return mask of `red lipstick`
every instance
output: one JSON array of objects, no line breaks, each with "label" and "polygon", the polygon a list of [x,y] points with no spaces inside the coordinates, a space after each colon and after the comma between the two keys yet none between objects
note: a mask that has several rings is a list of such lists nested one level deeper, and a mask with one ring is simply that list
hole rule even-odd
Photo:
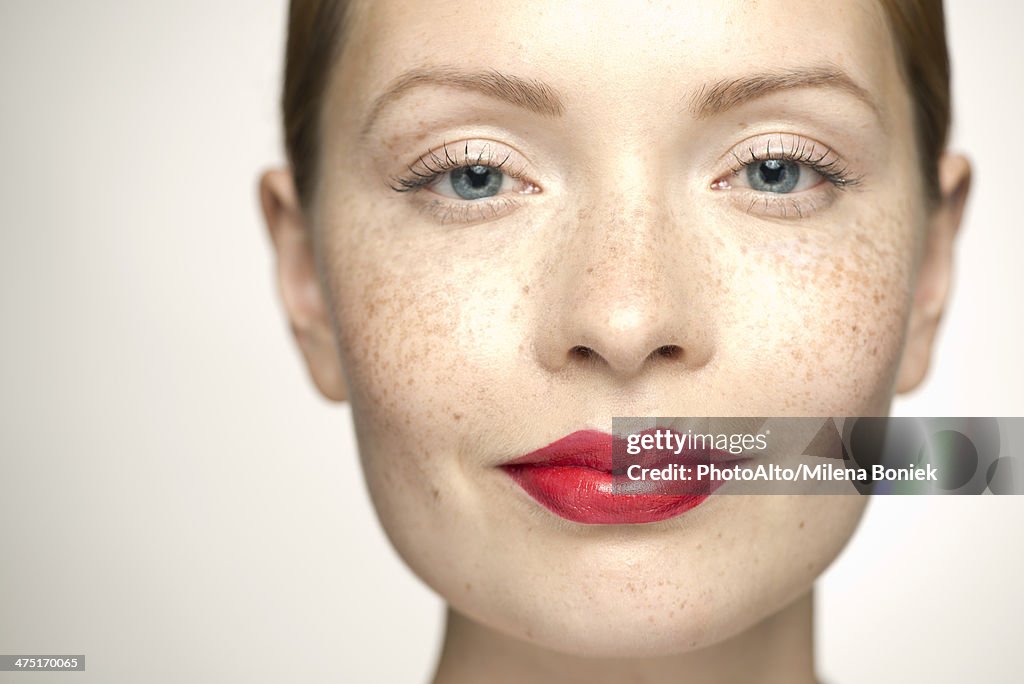
[{"label": "red lipstick", "polygon": [[701,504],[722,483],[714,481],[694,482],[632,481],[620,470],[629,464],[642,462],[645,467],[661,467],[669,463],[689,466],[736,458],[713,450],[698,450],[675,452],[646,450],[641,457],[624,457],[626,441],[605,432],[586,430],[572,433],[544,447],[501,466],[526,492],[547,509],[566,519],[583,524],[633,524],[654,522],[677,516]]}]

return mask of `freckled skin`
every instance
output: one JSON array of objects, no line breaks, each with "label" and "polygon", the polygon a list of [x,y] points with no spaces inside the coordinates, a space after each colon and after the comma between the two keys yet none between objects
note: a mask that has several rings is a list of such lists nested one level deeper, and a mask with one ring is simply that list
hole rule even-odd
[{"label": "freckled skin", "polygon": [[[867,500],[859,497],[717,497],[676,519],[640,526],[583,526],[560,520],[528,499],[496,466],[583,427],[610,430],[612,416],[886,415],[903,352],[927,212],[921,193],[909,98],[874,0],[843,4],[841,23],[814,0],[756,4],[730,0],[629,4],[620,2],[414,3],[386,0],[362,7],[328,91],[314,229],[365,476],[383,526],[403,560],[461,614],[490,629],[563,653],[606,657],[666,656],[718,643],[742,633],[804,595],[852,534]],[[766,129],[839,140],[864,180],[859,186],[819,196],[818,208],[801,219],[764,215],[738,191],[710,190],[731,160],[726,153],[791,100],[798,111],[855,109],[831,91],[772,99],[712,121],[696,121],[679,105],[703,82],[770,65],[816,65],[824,58],[849,70],[883,105],[880,124],[861,112],[843,126],[787,114]],[[437,144],[476,136],[524,148],[539,194],[514,199],[516,208],[491,220],[444,224],[416,208],[417,196],[390,191],[387,181]],[[365,140],[359,136],[363,116],[383,86],[410,67],[441,60],[544,79],[565,96],[565,116],[545,119],[444,88],[418,92],[386,112]],[[450,105],[467,125],[437,125]],[[651,353],[666,344],[681,350],[669,356]],[[588,359],[571,351],[581,345],[596,352]],[[578,28],[580,40],[567,39],[565,25]]]},{"label": "freckled skin", "polygon": [[[886,197],[905,191],[895,162],[879,169],[870,190],[845,195],[831,213],[806,225],[757,221],[739,210],[715,217],[707,193],[676,204],[656,173],[626,181],[616,169],[636,168],[635,150],[615,142],[630,135],[630,124],[611,104],[604,116],[615,128],[584,131],[602,175],[578,173],[578,187],[555,192],[499,222],[439,227],[401,207],[402,198],[373,203],[345,165],[331,165],[324,175],[320,225],[330,290],[366,477],[385,528],[408,563],[458,609],[500,629],[552,646],[589,653],[662,654],[723,639],[793,600],[846,541],[864,502],[856,498],[720,498],[676,520],[636,529],[573,528],[528,507],[494,465],[585,425],[608,426],[612,415],[838,415],[886,412],[909,302],[914,218]],[[578,343],[613,358],[603,365],[574,362],[565,352]],[[636,363],[661,343],[683,348],[680,360]],[[628,108],[649,129],[664,135],[664,121],[642,106]],[[797,518],[833,521],[794,535]],[[327,129],[327,160],[347,132]],[[476,61],[516,62],[482,47]],[[540,524],[530,536],[520,529],[531,520]],[[475,567],[471,593],[464,568]],[[732,18],[756,23],[754,11]],[[383,7],[378,22],[394,21]],[[570,101],[584,97],[568,87]]]}]

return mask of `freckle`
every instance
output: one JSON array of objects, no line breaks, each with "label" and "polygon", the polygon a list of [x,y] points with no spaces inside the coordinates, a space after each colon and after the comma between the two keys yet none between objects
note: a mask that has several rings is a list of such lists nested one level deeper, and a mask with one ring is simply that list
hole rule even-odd
[{"label": "freckle", "polygon": [[432,488],[432,491],[433,497],[435,501],[439,500],[440,496],[440,491],[436,488]]},{"label": "freckle", "polygon": [[697,645],[697,641],[691,641],[690,646],[691,648],[695,648]]},{"label": "freckle", "polygon": [[592,267],[588,267],[587,272],[588,274],[592,274],[594,270],[594,268]]},{"label": "freckle", "polygon": [[805,522],[803,521],[801,521],[799,525],[799,528],[802,529],[805,527]]},{"label": "freckle", "polygon": [[871,355],[873,356],[877,356],[878,350],[877,346],[875,347],[873,347],[872,350]]},{"label": "freckle", "polygon": [[523,294],[529,294],[530,291],[530,287],[528,285],[524,285],[522,289]]},{"label": "freckle", "polygon": [[458,413],[453,413],[453,419],[457,421],[461,420],[462,416],[462,414]]},{"label": "freckle", "polygon": [[701,550],[703,548],[702,544],[698,544],[696,548],[697,550]]},{"label": "freckle", "polygon": [[686,599],[679,604],[679,609],[682,610],[686,608],[687,603]]},{"label": "freckle", "polygon": [[722,538],[722,533],[720,532],[717,533],[717,538]]},{"label": "freckle", "polygon": [[466,583],[465,584],[465,589],[467,592],[471,592],[472,590],[471,584],[468,582]]}]

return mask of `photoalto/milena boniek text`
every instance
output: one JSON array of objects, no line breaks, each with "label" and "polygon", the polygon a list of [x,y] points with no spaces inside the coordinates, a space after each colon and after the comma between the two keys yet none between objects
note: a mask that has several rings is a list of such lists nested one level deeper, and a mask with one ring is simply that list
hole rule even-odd
[{"label": "photoalto/milena boniek text", "polygon": [[1024,494],[1024,418],[878,417],[630,417],[613,419],[613,491],[622,494],[864,494]]}]

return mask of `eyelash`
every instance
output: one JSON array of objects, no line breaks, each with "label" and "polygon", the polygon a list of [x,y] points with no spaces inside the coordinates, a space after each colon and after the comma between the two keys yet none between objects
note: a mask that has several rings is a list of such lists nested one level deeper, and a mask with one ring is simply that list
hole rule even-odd
[{"label": "eyelash", "polygon": [[[712,182],[712,189],[725,189],[737,191],[736,200],[744,202],[749,197],[746,213],[789,218],[791,213],[802,218],[823,208],[836,199],[835,192],[860,185],[864,177],[854,174],[837,153],[826,145],[792,134],[773,134],[755,142],[742,143],[730,152],[734,162],[729,171]],[[444,142],[441,147],[421,156],[408,166],[406,174],[392,177],[390,188],[399,193],[413,193],[430,186],[452,170],[477,165],[486,166],[500,172],[510,179],[534,185],[524,177],[525,164],[509,161],[516,159],[514,151],[498,150],[495,143],[484,141],[478,153],[471,153],[470,148],[479,145],[480,141],[468,141],[454,144]],[[827,190],[812,188],[796,193],[774,194],[741,187],[731,188],[728,179],[739,176],[749,166],[769,160],[783,160],[801,165],[821,176],[830,186]],[[507,194],[471,202],[455,200],[446,197],[418,200],[421,209],[443,223],[467,223],[495,219],[512,211],[520,205],[518,199]]]},{"label": "eyelash", "polygon": [[409,165],[407,175],[393,177],[390,187],[397,192],[411,192],[429,186],[446,173],[452,170],[469,166],[480,165],[499,170],[510,178],[522,179],[521,169],[506,168],[513,152],[508,152],[499,162],[492,146],[486,144],[475,157],[469,154],[469,144],[467,140],[461,151],[457,149],[453,155],[447,142],[443,143],[441,155],[433,150],[417,159],[413,164]]},{"label": "eyelash", "polygon": [[[727,175],[737,175],[750,165],[770,160],[783,160],[801,164],[817,173],[834,186],[841,189],[859,185],[864,179],[851,173],[850,169],[832,149],[815,141],[801,138],[795,135],[787,136],[780,135],[766,139],[763,155],[756,153],[754,145],[748,145],[743,158],[734,149],[732,155],[736,163]],[[773,139],[778,141],[778,150],[773,150]],[[790,137],[790,145],[786,146],[786,137]]]}]

